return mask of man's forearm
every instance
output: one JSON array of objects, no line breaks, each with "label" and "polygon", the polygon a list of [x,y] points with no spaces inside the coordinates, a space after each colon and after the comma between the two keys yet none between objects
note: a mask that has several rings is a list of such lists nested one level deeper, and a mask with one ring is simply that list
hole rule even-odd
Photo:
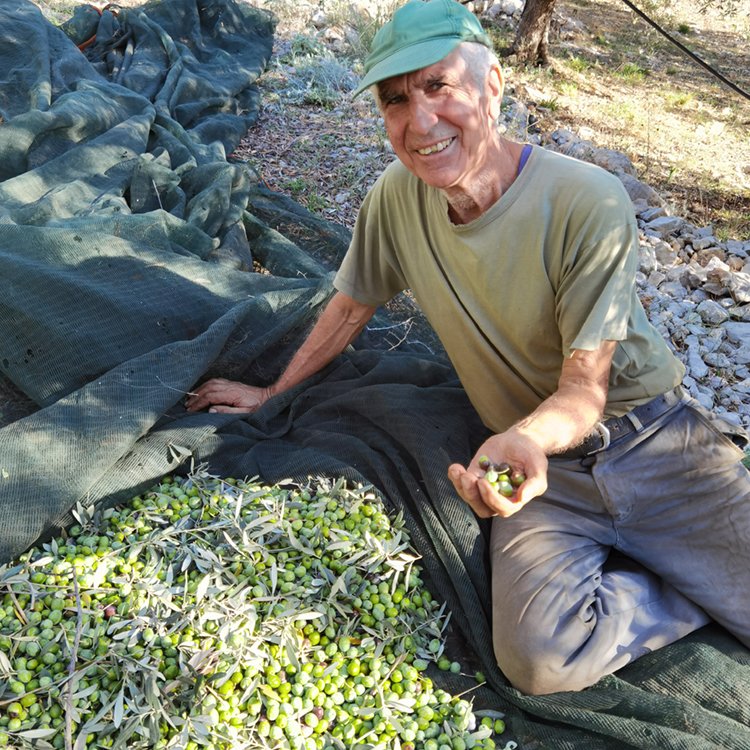
[{"label": "man's forearm", "polygon": [[[602,415],[607,399],[609,374],[612,357],[616,344],[605,340],[596,351],[575,350],[563,363],[557,389],[529,415],[505,431],[489,437],[479,448],[468,468],[458,464],[450,465],[448,475],[457,491],[479,516],[485,518],[497,515],[506,518],[516,513],[533,498],[543,495],[547,489],[548,457],[581,443]],[[493,462],[507,463],[527,477],[510,499],[496,491],[483,478],[484,470],[480,464],[480,456],[486,456]]]},{"label": "man's forearm", "polygon": [[344,350],[357,336],[371,318],[377,308],[359,303],[338,291],[328,304],[303,344],[293,357],[278,380],[269,389],[269,394],[275,395],[291,388],[322,369]]},{"label": "man's forearm", "polygon": [[609,374],[615,342],[604,342],[597,351],[576,351],[564,364],[557,391],[548,398],[531,414],[512,427],[510,431],[533,440],[548,456],[579,444],[591,431],[594,426],[601,418],[607,399]]},{"label": "man's forearm", "polygon": [[593,394],[579,393],[566,393],[558,391],[546,400],[530,415],[513,426],[510,431],[531,438],[548,456],[557,453],[579,444],[590,433],[602,414],[603,403]]}]

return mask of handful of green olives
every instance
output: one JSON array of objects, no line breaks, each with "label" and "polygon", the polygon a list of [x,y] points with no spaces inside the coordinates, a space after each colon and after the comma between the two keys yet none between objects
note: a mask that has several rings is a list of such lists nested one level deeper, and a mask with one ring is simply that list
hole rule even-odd
[{"label": "handful of green olives", "polygon": [[517,489],[526,479],[525,475],[521,470],[513,469],[507,462],[496,463],[492,462],[486,455],[481,455],[478,460],[479,467],[485,472],[484,477],[495,491],[504,497],[511,498],[515,495]]}]

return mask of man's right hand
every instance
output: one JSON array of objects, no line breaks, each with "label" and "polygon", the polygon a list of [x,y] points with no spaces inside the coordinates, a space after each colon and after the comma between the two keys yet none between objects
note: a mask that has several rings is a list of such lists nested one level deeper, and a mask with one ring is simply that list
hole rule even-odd
[{"label": "man's right hand", "polygon": [[273,395],[269,387],[262,388],[220,378],[214,378],[205,382],[188,395],[185,403],[187,411],[194,412],[209,407],[208,412],[213,413],[251,413],[256,411]]},{"label": "man's right hand", "polygon": [[262,388],[220,378],[210,379],[188,394],[185,404],[188,411],[193,412],[209,407],[209,412],[222,413],[253,413],[272,397],[288,390],[324,368],[353,341],[373,315],[376,308],[359,302],[338,291],[326,307],[310,333],[273,386]]}]

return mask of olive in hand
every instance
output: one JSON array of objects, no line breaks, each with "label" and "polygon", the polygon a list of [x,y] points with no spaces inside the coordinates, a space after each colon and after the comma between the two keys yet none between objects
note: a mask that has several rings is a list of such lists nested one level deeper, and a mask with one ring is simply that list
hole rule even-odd
[{"label": "olive in hand", "polygon": [[518,487],[524,482],[526,478],[524,473],[518,469],[514,469],[506,462],[496,463],[492,462],[486,455],[481,455],[478,460],[479,467],[485,472],[484,477],[496,492],[507,498],[513,497]]}]

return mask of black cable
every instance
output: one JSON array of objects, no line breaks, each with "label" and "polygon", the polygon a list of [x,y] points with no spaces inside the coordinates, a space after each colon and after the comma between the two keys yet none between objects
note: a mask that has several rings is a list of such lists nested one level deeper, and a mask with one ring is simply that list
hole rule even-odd
[{"label": "black cable", "polygon": [[679,41],[673,37],[653,20],[628,0],[622,0],[627,6],[675,45],[682,51],[733,90],[750,101],[750,94],[728,79],[722,74],[704,61]]}]

